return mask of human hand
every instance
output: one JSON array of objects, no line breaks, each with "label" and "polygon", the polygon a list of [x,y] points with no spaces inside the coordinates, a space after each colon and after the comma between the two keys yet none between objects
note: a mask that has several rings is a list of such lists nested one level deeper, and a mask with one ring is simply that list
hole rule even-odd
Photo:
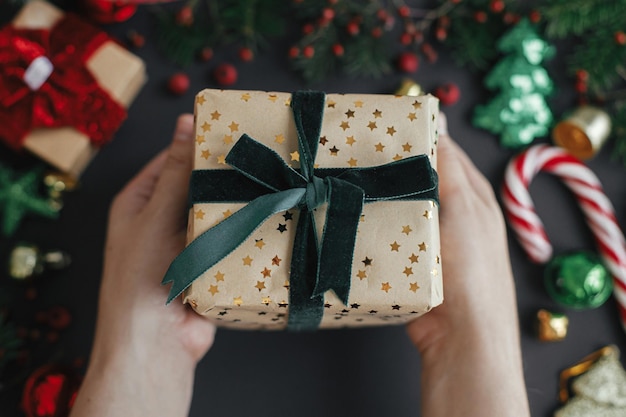
[{"label": "human hand", "polygon": [[189,179],[192,168],[193,136],[193,116],[184,115],[179,118],[171,145],[152,160],[117,196],[111,206],[100,295],[96,333],[88,371],[71,416],[133,416],[137,415],[186,416],[189,408],[195,365],[212,345],[215,329],[212,324],[177,301],[166,307],[167,289],[159,284],[173,258],[184,248],[187,213],[186,205]]},{"label": "human hand", "polygon": [[423,356],[422,407],[424,416],[528,416],[529,412],[523,376],[515,288],[509,257],[504,220],[490,184],[456,143],[448,136],[445,116],[440,114],[438,153],[441,209],[440,214],[442,270],[444,280],[444,303],[406,326],[408,335]]}]

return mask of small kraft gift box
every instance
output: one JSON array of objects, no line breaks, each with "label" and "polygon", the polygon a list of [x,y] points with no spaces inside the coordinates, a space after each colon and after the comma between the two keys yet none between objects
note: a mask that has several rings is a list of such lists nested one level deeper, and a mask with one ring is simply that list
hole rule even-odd
[{"label": "small kraft gift box", "polygon": [[430,95],[415,97],[385,95],[335,94],[307,91],[294,93],[210,90],[200,91],[195,100],[195,158],[190,187],[188,246],[171,265],[162,283],[172,283],[168,302],[181,295],[197,312],[220,326],[242,329],[269,329],[310,330],[320,328],[367,326],[404,323],[431,310],[443,301],[439,236],[436,161],[438,100]]},{"label": "small kraft gift box", "polygon": [[126,109],[138,93],[146,79],[144,62],[112,40],[105,33],[70,13],[66,14],[49,3],[35,0],[26,3],[12,22],[0,30],[0,140],[15,150],[26,150],[61,171],[78,178],[99,148],[110,140],[126,116]]}]

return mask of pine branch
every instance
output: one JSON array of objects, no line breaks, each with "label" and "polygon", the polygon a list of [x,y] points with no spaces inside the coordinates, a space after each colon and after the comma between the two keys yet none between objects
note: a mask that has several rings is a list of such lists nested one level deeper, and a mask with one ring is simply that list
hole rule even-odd
[{"label": "pine branch", "polygon": [[205,29],[205,25],[200,25],[196,22],[191,26],[184,26],[176,23],[174,16],[160,9],[155,9],[156,24],[159,35],[158,43],[164,54],[177,63],[184,66],[190,65],[193,61],[199,49],[205,46],[210,46],[214,43],[212,33]]},{"label": "pine branch", "polygon": [[494,45],[496,40],[503,31],[504,28],[497,25],[481,24],[472,20],[469,16],[459,19],[454,19],[451,25],[450,34],[447,43],[452,48],[454,60],[459,67],[468,67],[473,70],[486,70],[499,54]]},{"label": "pine branch", "polygon": [[626,7],[626,0],[614,0],[610,1],[602,0],[551,0],[544,3],[539,9],[547,24],[546,29],[546,33],[548,37],[560,38],[565,38],[572,35],[582,35],[587,31],[600,29],[611,22],[624,22],[623,18]]},{"label": "pine branch", "polygon": [[354,41],[346,45],[346,53],[344,61],[344,69],[347,74],[353,76],[364,76],[379,77],[386,73],[390,72],[391,68],[389,61],[390,60],[388,52],[389,49],[383,39],[365,36],[354,38]]},{"label": "pine branch", "polygon": [[22,343],[18,337],[15,328],[12,323],[8,323],[4,314],[0,314],[0,376],[4,367],[11,361],[17,357],[18,350]]},{"label": "pine branch", "polygon": [[626,101],[621,101],[618,105],[612,119],[613,126],[612,130],[612,134],[614,142],[613,151],[613,157],[621,160],[623,164],[626,164]]}]

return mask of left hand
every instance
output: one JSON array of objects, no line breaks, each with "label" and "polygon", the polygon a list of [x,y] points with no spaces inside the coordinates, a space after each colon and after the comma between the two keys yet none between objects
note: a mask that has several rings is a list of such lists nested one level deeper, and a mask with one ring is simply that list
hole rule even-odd
[{"label": "left hand", "polygon": [[186,415],[190,402],[195,366],[213,343],[215,326],[176,300],[166,307],[168,288],[161,286],[160,282],[172,260],[185,246],[188,183],[192,167],[193,141],[193,116],[184,114],[178,119],[174,139],[169,147],[150,162],[117,196],[111,206],[95,340],[89,369],[71,416],[154,415],[165,416]]}]

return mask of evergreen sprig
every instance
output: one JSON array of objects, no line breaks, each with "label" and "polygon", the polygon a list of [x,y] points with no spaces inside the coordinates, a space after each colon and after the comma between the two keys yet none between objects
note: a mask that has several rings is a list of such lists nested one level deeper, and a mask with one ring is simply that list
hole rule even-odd
[{"label": "evergreen sprig", "polygon": [[587,31],[591,30],[606,29],[607,25],[613,27],[617,24],[623,26],[626,13],[626,0],[551,0],[542,2],[539,9],[546,24],[546,35],[555,38],[565,38],[574,35],[582,35]]},{"label": "evergreen sprig", "polygon": [[13,324],[7,321],[5,314],[0,313],[0,376],[4,368],[8,363],[17,357],[18,351],[22,344],[21,340],[17,336],[16,330]]}]

